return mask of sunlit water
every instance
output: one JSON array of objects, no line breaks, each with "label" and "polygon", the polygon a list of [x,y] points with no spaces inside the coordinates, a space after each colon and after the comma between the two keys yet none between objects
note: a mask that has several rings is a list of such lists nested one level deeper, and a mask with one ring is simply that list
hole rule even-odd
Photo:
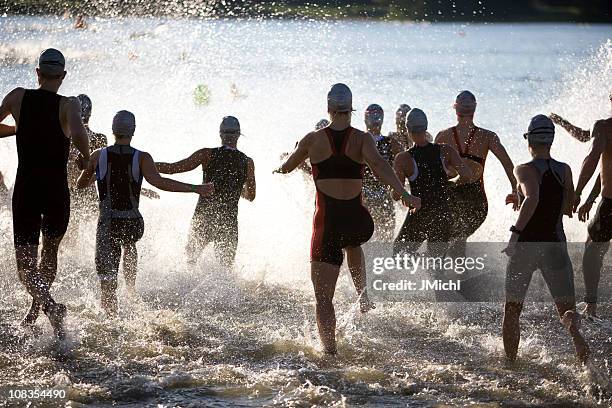
[{"label": "sunlit water", "polygon": [[[393,112],[400,102],[426,110],[432,134],[454,123],[452,104],[457,91],[470,88],[478,97],[477,123],[498,133],[516,163],[529,159],[522,135],[531,116],[554,110],[584,128],[610,113],[607,97],[612,79],[611,26],[539,25],[420,25],[396,23],[161,20],[156,19],[90,20],[88,30],[73,30],[69,21],[52,18],[0,17],[0,94],[5,94],[15,86],[35,87],[34,64],[41,49],[51,46],[64,50],[69,65],[62,94],[88,93],[94,104],[91,128],[109,135],[112,114],[121,108],[133,111],[138,119],[134,146],[150,152],[158,162],[180,159],[201,147],[217,145],[220,118],[231,113],[240,119],[244,134],[239,147],[256,160],[258,199],[240,206],[240,242],[235,273],[223,271],[206,251],[196,271],[187,271],[183,257],[186,233],[196,199],[193,195],[164,193],[160,201],[143,200],[146,233],[139,245],[140,263],[137,287],[141,299],[128,299],[121,288],[121,319],[109,320],[100,312],[93,261],[94,223],[84,225],[78,242],[63,247],[54,295],[69,306],[69,340],[59,348],[52,343],[48,323],[40,318],[41,336],[23,337],[15,334],[15,324],[27,309],[28,297],[18,282],[14,265],[10,213],[0,212],[0,402],[13,387],[65,387],[74,403],[176,406],[343,405],[396,405],[433,406],[477,403],[481,406],[571,406],[611,405],[612,332],[601,327],[586,324],[585,331],[595,349],[593,366],[581,369],[574,359],[571,346],[550,305],[528,305],[523,318],[523,340],[517,365],[504,363],[500,304],[468,304],[449,308],[423,303],[383,304],[367,316],[357,316],[353,288],[344,272],[336,294],[340,357],[330,360],[321,356],[314,322],[308,260],[313,204],[313,184],[302,175],[272,176],[280,153],[288,150],[325,115],[325,93],[331,83],[343,81],[354,89],[355,127],[362,127],[362,111],[369,103],[380,103],[387,111],[385,130],[393,130]],[[502,204],[509,185],[498,162],[491,156],[485,174],[490,204],[489,218],[473,239],[503,241],[515,215]],[[587,148],[559,130],[553,154],[571,164],[576,175]],[[0,168],[11,185],[17,167],[14,139],[0,141]],[[571,241],[583,241],[586,226],[571,219],[565,224]],[[193,90],[202,83],[211,91],[208,105],[195,104]],[[196,171],[177,178],[196,183],[202,176]],[[612,314],[608,304],[601,308],[605,317]],[[231,95],[232,83],[242,96]]]}]

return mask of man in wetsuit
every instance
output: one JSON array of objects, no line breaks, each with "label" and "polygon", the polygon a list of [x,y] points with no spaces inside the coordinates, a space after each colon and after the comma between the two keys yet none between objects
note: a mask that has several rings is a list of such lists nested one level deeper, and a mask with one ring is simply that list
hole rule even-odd
[{"label": "man in wetsuit", "polygon": [[[364,202],[369,211],[374,221],[375,229],[375,237],[382,242],[391,242],[395,231],[395,211],[394,204],[387,186],[379,182],[369,167],[366,167],[363,182],[363,192]],[[381,106],[377,104],[370,104],[365,111],[364,120],[367,131],[374,140],[379,153],[392,167],[394,158],[402,149],[398,140],[390,136],[383,136],[381,133],[382,126],[384,119],[384,112]]]},{"label": "man in wetsuit", "polygon": [[187,248],[187,260],[190,265],[195,265],[205,246],[209,243],[214,243],[216,256],[224,266],[231,267],[234,262],[238,241],[238,211],[239,201],[241,197],[251,201],[255,200],[256,192],[254,161],[236,148],[241,133],[239,120],[231,115],[222,119],[220,127],[221,146],[216,148],[204,148],[197,151],[186,159],[173,163],[155,163],[161,173],[173,174],[187,172],[201,166],[205,183],[212,183],[215,188],[215,195],[208,197],[201,197],[197,205],[192,219]]},{"label": "man in wetsuit", "polygon": [[[451,188],[448,180],[447,169],[454,169],[458,176],[453,182],[458,185],[471,177],[471,171],[461,159],[456,150],[449,145],[430,143],[427,138],[428,119],[422,110],[416,108],[411,110],[407,116],[406,125],[414,145],[408,151],[400,153],[395,159],[394,168],[399,179],[404,185],[407,178],[410,185],[410,192],[421,199],[421,209],[417,212],[409,212],[399,233],[394,243],[394,254],[406,252],[410,254],[417,250],[424,241],[428,241],[428,252],[442,256],[447,247],[452,235],[452,216],[450,208]],[[398,195],[394,194],[394,199],[399,199]]]},{"label": "man in wetsuit", "polygon": [[[609,244],[612,239],[612,117],[606,119],[598,120],[593,127],[592,136],[593,141],[588,155],[584,160],[577,184],[575,196],[574,211],[578,208],[581,200],[581,194],[586,185],[593,175],[601,158],[600,181],[602,199],[598,207],[596,214],[589,224],[588,231],[589,237],[586,244],[583,259],[583,270],[586,294],[585,299],[587,305],[585,313],[593,316],[597,315],[597,295],[603,260],[609,248]],[[609,96],[612,105],[612,92]]]},{"label": "man in wetsuit", "polygon": [[335,334],[336,320],[333,299],[336,284],[344,257],[343,251],[346,252],[348,267],[360,297],[361,311],[366,312],[372,308],[366,292],[365,260],[361,245],[371,238],[374,228],[372,219],[362,202],[363,173],[367,163],[379,180],[389,186],[399,195],[406,206],[420,208],[420,199],[406,192],[390,166],[380,155],[370,134],[351,127],[352,93],[346,84],[334,84],[327,95],[328,114],[331,120],[330,125],[320,130],[308,133],[298,144],[295,150],[274,173],[284,174],[293,171],[306,159],[310,159],[316,190],[316,197],[311,248],[311,277],[314,288],[316,304],[316,316],[319,333],[325,354],[337,354]]},{"label": "man in wetsuit", "polygon": [[[485,163],[489,150],[493,153],[501,163],[511,184],[512,195],[515,195],[516,185],[516,180],[513,174],[513,164],[498,136],[494,132],[476,126],[473,121],[476,108],[476,97],[469,91],[463,91],[456,97],[455,108],[457,119],[457,125],[442,131],[436,137],[436,143],[447,144],[454,147],[472,171],[472,178],[467,182],[453,187],[453,198],[451,204],[451,208],[453,212],[453,238],[455,242],[452,247],[453,254],[460,256],[465,253],[465,242],[482,224],[485,220],[488,212],[488,204],[485,192],[483,175]],[[455,174],[451,171],[450,176],[454,178]]]},{"label": "man in wetsuit", "polygon": [[505,251],[510,258],[506,272],[506,299],[503,323],[503,335],[504,347],[507,358],[512,361],[516,359],[520,338],[520,328],[519,319],[527,291],[534,271],[539,269],[554,300],[561,322],[572,337],[578,358],[583,362],[588,359],[589,349],[580,331],[580,316],[575,309],[574,275],[571,261],[568,254],[562,219],[563,215],[571,216],[574,192],[571,169],[568,165],[551,158],[550,151],[554,138],[554,125],[550,119],[544,115],[536,115],[531,121],[525,136],[529,144],[529,150],[533,158],[530,162],[517,166],[515,172],[521,196],[524,197],[516,223],[510,229],[512,235]]},{"label": "man in wetsuit", "polygon": [[124,274],[128,291],[134,291],[137,272],[137,254],[136,243],[142,238],[144,231],[144,222],[139,210],[140,191],[143,179],[159,189],[176,192],[191,192],[206,196],[214,192],[211,184],[191,185],[162,177],[158,172],[150,154],[134,149],[130,144],[136,128],[135,116],[130,112],[121,110],[114,116],[112,126],[115,145],[97,150],[92,154],[90,163],[81,173],[77,182],[77,188],[87,188],[96,180],[99,194],[99,217],[96,236],[96,268],[101,287],[101,306],[110,315],[115,315],[117,311],[117,278],[122,249],[124,253]]},{"label": "man in wetsuit", "polygon": [[[70,215],[70,200],[67,176],[67,164],[71,139],[82,155],[85,163],[90,158],[87,135],[82,123],[78,99],[61,96],[57,93],[66,75],[64,55],[56,49],[46,49],[40,55],[36,71],[40,88],[34,89],[16,88],[5,97],[0,108],[0,121],[12,114],[16,124],[16,136],[18,157],[19,161],[13,196],[13,227],[17,266],[20,279],[33,298],[32,306],[21,324],[27,327],[35,323],[41,307],[49,319],[58,338],[63,338],[63,321],[66,311],[65,306],[54,301],[49,292],[57,271],[57,254],[59,245],[66,231]],[[43,236],[41,258],[38,264],[38,247],[41,231]]]}]

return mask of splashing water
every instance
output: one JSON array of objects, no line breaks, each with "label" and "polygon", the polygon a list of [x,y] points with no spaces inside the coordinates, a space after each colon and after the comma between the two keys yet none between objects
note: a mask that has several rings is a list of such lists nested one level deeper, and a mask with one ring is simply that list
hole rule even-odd
[{"label": "splashing water", "polygon": [[[134,146],[150,152],[157,161],[175,161],[202,147],[218,144],[218,123],[228,113],[239,117],[245,135],[238,146],[255,160],[258,183],[258,199],[240,206],[240,241],[235,274],[222,270],[207,249],[196,272],[188,271],[182,256],[195,197],[164,192],[160,201],[142,200],[147,232],[139,245],[138,299],[120,291],[122,319],[106,319],[100,310],[93,262],[94,222],[83,224],[77,241],[63,247],[54,294],[69,305],[69,342],[59,349],[51,342],[46,321],[39,320],[45,334],[31,337],[15,336],[13,324],[24,314],[29,299],[17,281],[12,251],[10,213],[0,212],[0,345],[0,399],[13,387],[66,387],[70,400],[102,406],[116,400],[128,405],[197,406],[196,399],[208,404],[301,406],[482,404],[569,405],[587,406],[611,404],[611,331],[586,325],[585,331],[595,348],[592,368],[580,368],[573,357],[572,348],[549,305],[528,306],[523,319],[524,329],[518,364],[506,365],[500,336],[501,312],[499,304],[462,304],[451,309],[424,303],[385,304],[366,316],[355,316],[355,292],[346,276],[341,279],[336,296],[340,334],[338,359],[326,359],[319,353],[307,259],[313,206],[313,183],[298,173],[283,177],[270,175],[283,153],[325,116],[325,94],[329,85],[340,80],[352,86],[356,107],[354,126],[362,127],[361,111],[370,103],[380,103],[386,110],[385,130],[392,130],[392,113],[401,102],[426,110],[432,134],[453,124],[452,102],[458,90],[471,89],[479,100],[476,123],[497,132],[516,163],[527,160],[528,153],[521,136],[532,115],[554,111],[585,128],[610,113],[607,98],[612,77],[612,43],[609,26],[540,25],[466,25],[348,22],[191,20],[187,19],[91,19],[88,30],[73,30],[69,21],[45,17],[6,17],[0,19],[0,93],[5,94],[15,86],[35,86],[33,67],[40,50],[51,45],[64,51],[68,61],[64,94],[86,93],[93,99],[92,129],[110,135],[111,116],[119,109],[131,109],[138,119]],[[502,204],[509,187],[501,166],[492,158],[485,173],[490,205],[489,217],[473,240],[504,240],[515,215]],[[553,154],[571,164],[576,175],[586,148],[559,130]],[[11,184],[17,163],[13,139],[0,141],[0,169]],[[570,240],[582,241],[586,227],[573,220],[565,223]],[[202,84],[209,91],[209,104],[194,104],[194,90]],[[195,183],[201,174],[193,172],[177,178]],[[601,313],[610,315],[609,305],[603,305]]]}]

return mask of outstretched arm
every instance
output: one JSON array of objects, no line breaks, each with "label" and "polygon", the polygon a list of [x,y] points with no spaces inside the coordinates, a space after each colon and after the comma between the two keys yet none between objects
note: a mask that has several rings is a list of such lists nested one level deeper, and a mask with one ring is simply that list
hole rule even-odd
[{"label": "outstretched arm", "polygon": [[254,164],[253,160],[249,158],[248,166],[247,171],[247,178],[242,193],[241,192],[242,197],[250,201],[254,200],[256,196],[256,185]]},{"label": "outstretched arm", "polygon": [[576,188],[576,196],[578,204],[580,196],[584,188],[593,175],[601,157],[607,146],[607,138],[605,134],[602,130],[602,123],[599,121],[595,123],[592,134],[593,136],[593,141],[589,152],[585,159],[584,159]]},{"label": "outstretched arm", "polygon": [[310,133],[299,141],[294,150],[285,160],[285,161],[278,169],[274,170],[274,173],[286,174],[292,172],[296,168],[303,162],[308,158],[308,152],[310,141]]},{"label": "outstretched arm", "polygon": [[549,117],[554,123],[564,128],[572,137],[581,142],[588,142],[591,138],[591,134],[589,130],[584,130],[572,124],[568,121],[555,113],[550,113]]},{"label": "outstretched arm", "polygon": [[196,168],[201,165],[205,166],[208,164],[210,157],[210,149],[202,149],[197,151],[187,158],[177,162],[171,163],[165,163],[161,162],[155,163],[155,165],[159,173],[166,174],[171,174],[182,173],[190,171]]},{"label": "outstretched arm", "polygon": [[210,195],[213,191],[213,187],[211,183],[199,185],[188,184],[167,178],[161,176],[158,171],[154,162],[150,154],[143,152],[141,156],[141,170],[144,177],[149,184],[162,190],[173,192],[194,192],[204,196]]},{"label": "outstretched arm", "polygon": [[490,141],[489,147],[492,153],[495,155],[502,165],[506,173],[508,179],[511,184],[511,190],[516,192],[517,180],[514,174],[514,165],[505,148],[501,143],[499,137],[494,133]]},{"label": "outstretched arm", "polygon": [[456,150],[452,146],[448,145],[442,145],[442,152],[446,159],[449,165],[454,168],[459,177],[453,180],[457,184],[462,184],[470,180],[473,175],[472,171],[465,163],[461,158]]}]

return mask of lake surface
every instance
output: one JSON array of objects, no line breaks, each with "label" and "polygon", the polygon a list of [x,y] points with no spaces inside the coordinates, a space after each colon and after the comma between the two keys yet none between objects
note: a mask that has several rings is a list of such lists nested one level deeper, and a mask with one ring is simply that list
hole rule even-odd
[{"label": "lake surface", "polygon": [[[95,223],[84,224],[79,239],[63,246],[54,294],[69,306],[69,341],[59,349],[50,340],[48,323],[40,318],[43,335],[26,338],[14,334],[14,325],[25,311],[29,299],[17,279],[14,264],[10,213],[0,212],[0,399],[7,389],[65,387],[72,401],[104,407],[114,402],[128,406],[231,406],[433,406],[473,404],[480,406],[608,406],[611,402],[612,333],[604,328],[586,325],[585,331],[595,346],[593,367],[581,369],[550,304],[527,305],[518,364],[505,364],[501,336],[501,303],[444,306],[427,303],[382,304],[366,317],[355,314],[354,289],[343,271],[336,294],[340,357],[329,361],[320,354],[314,318],[308,259],[314,196],[312,182],[300,174],[272,176],[281,152],[287,151],[326,114],[326,92],[331,84],[344,81],[353,89],[355,110],[353,126],[363,128],[363,111],[369,103],[379,103],[386,111],[385,131],[392,131],[396,106],[405,102],[428,113],[431,134],[454,124],[453,98],[460,90],[470,89],[478,98],[477,125],[496,131],[516,164],[529,160],[523,134],[532,115],[554,111],[586,129],[597,119],[611,115],[607,97],[612,83],[612,25],[491,24],[485,25],[284,21],[242,21],[171,19],[90,19],[87,30],[73,30],[71,21],[47,17],[1,17],[0,22],[0,92],[2,96],[16,86],[35,87],[34,67],[40,50],[52,46],[65,51],[68,75],[60,92],[67,95],[88,94],[93,101],[92,129],[109,135],[114,111],[128,108],[138,117],[134,146],[151,153],[157,161],[177,161],[201,147],[218,145],[218,124],[225,114],[239,117],[245,135],[238,146],[255,160],[259,195],[254,203],[242,202],[240,209],[240,242],[235,273],[222,270],[207,249],[196,271],[187,270],[183,256],[187,230],[196,200],[192,195],[163,193],[160,201],[142,200],[147,232],[140,244],[139,299],[128,299],[121,288],[121,319],[106,319],[99,308],[93,256]],[[490,155],[485,175],[491,211],[473,241],[504,241],[516,215],[502,202],[510,188],[500,164]],[[588,148],[558,129],[553,155],[571,164],[575,175]],[[11,185],[17,165],[14,139],[0,140],[0,168]],[[568,239],[579,242],[586,237],[585,224],[566,219]],[[196,87],[209,89],[207,104],[194,97]],[[195,184],[202,176],[196,171],[176,177]],[[611,316],[610,303],[602,305],[602,314]]]}]

